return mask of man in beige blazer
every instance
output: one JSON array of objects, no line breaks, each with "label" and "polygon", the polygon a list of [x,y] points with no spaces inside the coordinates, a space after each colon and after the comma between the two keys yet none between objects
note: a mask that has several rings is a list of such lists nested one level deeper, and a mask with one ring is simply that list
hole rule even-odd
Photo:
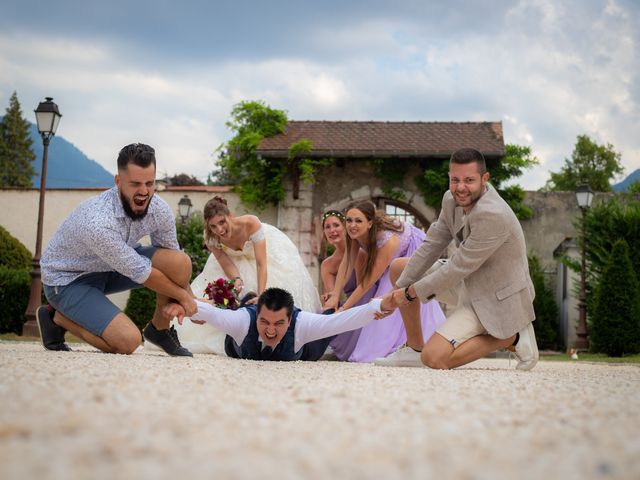
[{"label": "man in beige blazer", "polygon": [[[391,264],[391,280],[398,288],[389,293],[401,311],[407,333],[407,345],[389,356],[375,361],[378,365],[411,366],[424,364],[432,368],[445,369],[454,368],[471,362],[499,349],[508,348],[516,353],[519,370],[530,370],[538,361],[538,352],[532,322],[535,317],[532,303],[535,293],[529,274],[525,240],[521,226],[512,210],[488,182],[489,178],[484,158],[478,150],[466,148],[453,153],[450,160],[449,176],[450,188],[444,195],[439,219],[429,227],[425,241],[410,258],[398,258]],[[434,298],[455,308],[424,346],[417,300],[426,302]],[[457,248],[448,260],[439,260],[453,240]]]}]

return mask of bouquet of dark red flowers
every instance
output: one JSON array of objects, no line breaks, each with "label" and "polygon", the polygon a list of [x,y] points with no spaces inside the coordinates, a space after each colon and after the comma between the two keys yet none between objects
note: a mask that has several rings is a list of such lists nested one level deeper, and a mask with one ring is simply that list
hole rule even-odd
[{"label": "bouquet of dark red flowers", "polygon": [[227,280],[223,278],[219,278],[213,283],[208,283],[204,292],[207,297],[215,303],[213,304],[219,308],[235,310],[238,308],[239,304],[235,289],[235,282]]}]

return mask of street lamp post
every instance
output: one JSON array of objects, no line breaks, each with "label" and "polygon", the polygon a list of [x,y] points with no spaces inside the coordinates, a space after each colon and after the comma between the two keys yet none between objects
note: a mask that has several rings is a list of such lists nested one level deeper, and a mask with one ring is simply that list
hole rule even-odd
[{"label": "street lamp post", "polygon": [[582,227],[581,238],[582,242],[581,255],[580,284],[579,303],[578,302],[579,314],[579,320],[576,332],[578,338],[575,345],[578,350],[588,350],[589,346],[587,325],[586,318],[586,291],[585,286],[586,264],[586,211],[590,208],[594,195],[593,191],[588,184],[580,184],[576,190],[576,194],[577,202],[582,214]]},{"label": "street lamp post", "polygon": [[42,287],[41,280],[40,261],[42,241],[43,222],[45,193],[46,189],[46,175],[48,152],[48,148],[51,138],[55,135],[61,116],[57,106],[51,97],[46,97],[45,101],[40,103],[35,111],[38,130],[43,140],[43,154],[39,195],[39,204],[36,243],[35,253],[32,261],[31,282],[31,287],[29,301],[25,314],[26,320],[23,326],[22,334],[25,336],[38,336],[38,331],[36,321],[36,312],[41,303]]},{"label": "street lamp post", "polygon": [[186,194],[179,200],[178,205],[179,215],[181,218],[182,225],[184,226],[189,216],[190,210],[192,206],[192,202]]}]

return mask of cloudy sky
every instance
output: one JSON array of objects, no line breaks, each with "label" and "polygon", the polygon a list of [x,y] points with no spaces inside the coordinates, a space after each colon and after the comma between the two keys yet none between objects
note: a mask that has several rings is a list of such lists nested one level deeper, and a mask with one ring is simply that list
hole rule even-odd
[{"label": "cloudy sky", "polygon": [[506,143],[529,145],[542,164],[518,180],[526,189],[538,189],[572,152],[578,134],[587,134],[599,143],[611,143],[622,155],[626,175],[640,166],[640,3],[636,0],[475,0],[257,1],[235,0],[75,1],[3,0],[0,17],[0,108],[3,112],[13,91],[17,91],[26,118],[35,122],[33,110],[45,96],[53,96],[63,115],[58,133],[113,173],[118,148],[137,140],[156,147],[160,174],[189,173],[204,180],[214,166],[214,149],[232,135],[225,125],[233,105],[242,100],[262,100],[274,108],[284,109],[293,120],[502,121]]}]

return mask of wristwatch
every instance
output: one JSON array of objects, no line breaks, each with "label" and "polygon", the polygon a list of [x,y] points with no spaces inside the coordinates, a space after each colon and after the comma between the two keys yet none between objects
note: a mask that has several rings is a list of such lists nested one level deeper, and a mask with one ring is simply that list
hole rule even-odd
[{"label": "wristwatch", "polygon": [[406,288],[405,286],[404,293],[405,297],[410,303],[418,297],[412,297],[409,293],[409,286],[407,286]]}]

